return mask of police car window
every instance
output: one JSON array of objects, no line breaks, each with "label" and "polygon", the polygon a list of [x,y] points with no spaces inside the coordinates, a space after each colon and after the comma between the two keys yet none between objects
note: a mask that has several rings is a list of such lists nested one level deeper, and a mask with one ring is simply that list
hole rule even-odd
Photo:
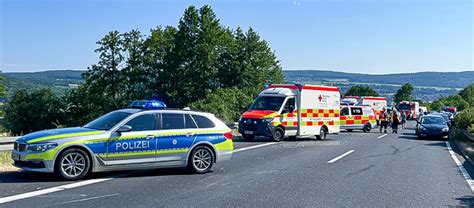
[{"label": "police car window", "polygon": [[199,128],[211,128],[215,127],[215,124],[209,119],[203,116],[195,115],[193,115],[193,117],[195,120]]},{"label": "police car window", "polygon": [[345,108],[343,108],[340,113],[342,115],[349,115],[349,111],[347,107]]},{"label": "police car window", "polygon": [[364,115],[372,115],[373,113],[372,109],[370,108],[364,108],[363,111]]},{"label": "police car window", "polygon": [[363,115],[362,110],[362,108],[351,108],[351,114],[354,115]]},{"label": "police car window", "polygon": [[171,129],[184,129],[185,127],[184,122],[184,118],[183,114],[165,113],[163,114],[162,115],[162,129],[166,130]]},{"label": "police car window", "polygon": [[132,114],[124,112],[119,112],[115,111],[117,112],[112,112],[100,117],[89,123],[84,126],[86,128],[101,130],[109,130],[116,125],[121,121],[130,115]]},{"label": "police car window", "polygon": [[157,119],[156,114],[144,114],[146,115],[141,115],[136,117],[129,121],[128,121],[126,125],[128,125],[132,127],[132,131],[143,131],[156,130],[157,128]]},{"label": "police car window", "polygon": [[185,128],[197,128],[197,127],[194,121],[189,114],[185,114]]}]

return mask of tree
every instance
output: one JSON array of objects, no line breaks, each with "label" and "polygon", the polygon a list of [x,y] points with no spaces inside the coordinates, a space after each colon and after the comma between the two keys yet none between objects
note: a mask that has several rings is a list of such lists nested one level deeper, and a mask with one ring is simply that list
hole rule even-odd
[{"label": "tree", "polygon": [[414,88],[413,87],[410,83],[405,83],[407,84],[402,85],[402,87],[398,90],[394,96],[394,101],[397,103],[401,101],[411,101],[412,99],[412,93]]},{"label": "tree", "polygon": [[470,106],[474,106],[474,84],[471,84],[462,90],[459,94],[464,100],[468,102]]},{"label": "tree", "polygon": [[0,97],[5,97],[7,94],[7,90],[4,83],[5,79],[3,75],[1,73],[0,76]]},{"label": "tree", "polygon": [[4,126],[16,135],[29,133],[35,131],[54,128],[61,124],[64,124],[64,105],[61,99],[55,95],[53,93],[50,89],[41,89],[30,92],[23,89],[15,92],[12,96],[10,100],[5,107],[5,111]]},{"label": "tree", "polygon": [[351,87],[351,88],[346,91],[344,95],[347,96],[379,96],[379,94],[373,89],[369,86],[359,85],[355,85]]}]

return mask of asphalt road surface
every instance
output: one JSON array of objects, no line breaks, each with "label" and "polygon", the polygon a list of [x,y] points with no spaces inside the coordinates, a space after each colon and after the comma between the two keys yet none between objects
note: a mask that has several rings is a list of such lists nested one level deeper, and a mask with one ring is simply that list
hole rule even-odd
[{"label": "asphalt road surface", "polygon": [[[382,134],[374,131],[370,133],[354,132],[342,132],[336,135],[329,135],[327,140],[319,141],[311,138],[275,143],[263,139],[252,142],[235,141],[236,151],[231,160],[214,166],[213,172],[202,175],[189,174],[183,169],[163,169],[143,171],[130,171],[94,174],[86,180],[79,182],[57,181],[52,175],[22,172],[14,173],[0,173],[0,203],[6,199],[15,199],[0,205],[6,207],[194,207],[339,207],[343,206],[358,207],[415,207],[474,206],[473,191],[448,150],[446,140],[417,140],[413,129],[407,129],[395,134]],[[468,172],[474,170],[455,152],[454,154]]]}]

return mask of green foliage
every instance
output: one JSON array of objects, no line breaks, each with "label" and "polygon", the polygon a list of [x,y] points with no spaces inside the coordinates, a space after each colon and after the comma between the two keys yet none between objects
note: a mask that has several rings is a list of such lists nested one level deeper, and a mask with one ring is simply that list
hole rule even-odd
[{"label": "green foliage", "polygon": [[0,97],[3,97],[7,95],[7,90],[4,83],[5,79],[3,75],[1,73],[0,76]]},{"label": "green foliage", "polygon": [[411,101],[412,99],[412,93],[414,88],[413,87],[410,83],[406,83],[398,90],[394,96],[394,101],[397,103],[401,101]]},{"label": "green foliage", "polygon": [[439,111],[444,107],[447,106],[451,106],[456,107],[458,111],[461,111],[465,109],[469,108],[469,103],[462,98],[461,96],[456,94],[457,95],[451,95],[447,97],[442,97],[432,103],[431,106],[432,110]]},{"label": "green foliage", "polygon": [[[125,107],[133,100],[140,99],[161,98],[171,107],[183,108],[191,103],[198,109],[211,109],[204,106],[206,101],[210,101],[215,108],[225,108],[227,112],[223,113],[217,113],[225,119],[235,119],[244,107],[229,108],[223,103],[219,103],[215,95],[230,96],[229,99],[237,99],[235,95],[254,97],[268,83],[282,83],[283,79],[281,68],[274,53],[266,42],[251,28],[245,33],[239,28],[235,31],[222,26],[210,6],[204,6],[199,9],[191,6],[185,10],[177,28],[170,26],[153,28],[149,37],[142,36],[139,31],[134,30],[122,34],[116,31],[110,32],[96,43],[100,46],[95,50],[99,55],[99,62],[91,66],[87,72],[83,74],[85,83],[77,89],[66,96],[68,117],[67,125],[81,125],[94,118],[109,111]],[[233,95],[223,95],[227,90]],[[243,91],[237,92],[237,88]]]},{"label": "green foliage", "polygon": [[470,84],[470,85],[463,89],[459,94],[470,106],[474,106],[474,84]]},{"label": "green foliage", "polygon": [[20,90],[15,92],[5,107],[5,111],[4,126],[11,131],[14,135],[22,134],[45,129],[54,128],[55,124],[64,123],[64,105],[61,99],[53,94],[50,89],[41,89],[30,92],[26,90]]},{"label": "green foliage", "polygon": [[241,113],[245,111],[253,101],[254,97],[251,96],[245,91],[235,87],[231,88],[220,88],[213,92],[209,94],[204,98],[190,104],[189,106],[192,110],[196,110],[208,112],[215,114],[219,118],[228,123],[231,123],[235,121],[240,117]]},{"label": "green foliage", "polygon": [[355,85],[353,86],[347,90],[344,95],[347,96],[379,96],[379,95],[375,90],[368,86],[360,85]]},{"label": "green foliage", "polygon": [[470,108],[462,111],[458,114],[455,117],[455,123],[458,128],[466,130],[467,128],[472,126],[473,124],[474,126],[474,108]]}]

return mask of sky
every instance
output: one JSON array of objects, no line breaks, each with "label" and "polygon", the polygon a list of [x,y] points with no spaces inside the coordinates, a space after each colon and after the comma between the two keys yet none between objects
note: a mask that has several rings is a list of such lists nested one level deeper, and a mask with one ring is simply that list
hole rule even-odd
[{"label": "sky", "polygon": [[280,61],[282,68],[287,70],[306,69],[328,70],[361,73],[379,74],[430,71],[473,71],[474,55],[473,13],[474,7],[472,0],[315,0],[308,1],[294,0],[265,1],[261,0],[181,1],[176,0],[162,1],[138,0],[0,0],[0,69],[4,72],[16,72],[67,69],[84,69],[98,61],[98,55],[93,51],[97,47],[96,42],[108,32],[114,30],[122,32],[137,29],[147,35],[152,27],[169,25],[176,26],[185,9],[192,4],[198,7],[206,4],[211,6],[222,24],[235,29],[240,26],[245,29],[251,27],[259,33],[262,38],[268,42]]}]

